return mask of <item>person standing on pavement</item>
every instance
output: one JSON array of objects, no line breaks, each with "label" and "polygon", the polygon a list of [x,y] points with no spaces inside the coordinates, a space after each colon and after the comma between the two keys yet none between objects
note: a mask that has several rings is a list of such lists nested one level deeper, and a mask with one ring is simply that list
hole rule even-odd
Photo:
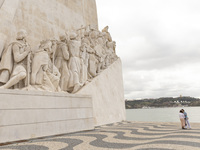
[{"label": "person standing on pavement", "polygon": [[185,118],[184,120],[185,117],[183,113],[183,110],[180,110],[179,112],[179,116],[181,123],[182,130],[183,129],[185,129]]},{"label": "person standing on pavement", "polygon": [[189,119],[187,115],[187,114],[184,109],[182,109],[183,115],[184,113],[185,124],[185,128],[190,129],[191,129],[190,122],[189,124]]}]

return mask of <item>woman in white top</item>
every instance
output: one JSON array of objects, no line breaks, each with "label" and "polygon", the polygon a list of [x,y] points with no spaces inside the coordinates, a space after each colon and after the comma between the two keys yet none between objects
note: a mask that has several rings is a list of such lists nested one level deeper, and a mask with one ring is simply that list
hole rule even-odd
[{"label": "woman in white top", "polygon": [[186,129],[184,128],[185,126],[185,118],[184,120],[185,117],[182,110],[180,110],[179,114],[180,122],[181,120],[181,125],[182,129]]}]

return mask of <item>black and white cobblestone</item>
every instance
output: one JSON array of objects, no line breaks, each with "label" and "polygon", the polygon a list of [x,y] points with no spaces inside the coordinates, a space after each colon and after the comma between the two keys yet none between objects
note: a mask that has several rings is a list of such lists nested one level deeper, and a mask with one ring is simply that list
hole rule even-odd
[{"label": "black and white cobblestone", "polygon": [[9,145],[1,146],[0,150],[105,150],[103,149],[112,150],[122,149],[135,150],[189,150],[196,150],[200,149],[200,124],[194,123],[191,130],[182,130],[180,127],[180,123],[168,123],[130,122],[121,122],[119,123],[111,124],[98,127],[97,126],[95,130],[91,131],[68,134],[60,136],[51,137],[43,139],[31,140],[27,142],[22,143],[16,143]]}]

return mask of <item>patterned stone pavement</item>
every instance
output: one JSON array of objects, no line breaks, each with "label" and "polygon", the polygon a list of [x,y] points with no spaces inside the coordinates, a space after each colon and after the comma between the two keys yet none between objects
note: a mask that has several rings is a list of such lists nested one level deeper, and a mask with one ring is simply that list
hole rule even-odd
[{"label": "patterned stone pavement", "polygon": [[200,150],[200,124],[196,123],[191,123],[193,129],[189,130],[182,130],[180,127],[180,123],[166,123],[144,122],[121,122],[119,123],[111,124],[95,128],[95,130],[91,131],[80,132],[76,133],[59,136],[50,137],[42,139],[31,140],[27,142],[13,144],[9,145],[1,146],[0,150],[117,150],[121,149],[130,150]]}]

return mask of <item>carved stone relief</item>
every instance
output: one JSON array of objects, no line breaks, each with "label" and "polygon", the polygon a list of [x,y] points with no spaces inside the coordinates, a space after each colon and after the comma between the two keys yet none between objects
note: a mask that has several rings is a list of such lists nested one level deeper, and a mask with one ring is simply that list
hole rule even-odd
[{"label": "carved stone relief", "polygon": [[25,30],[20,30],[17,34],[16,41],[11,43],[5,48],[3,52],[2,57],[0,64],[0,88],[5,89],[13,89],[36,90],[40,90],[54,92],[60,92],[62,91],[70,93],[75,93],[82,87],[100,73],[111,64],[118,58],[115,52],[116,42],[112,40],[107,26],[100,32],[94,25],[90,25],[85,27],[81,26],[81,28],[75,31],[67,32],[59,37],[59,40],[53,39],[49,39],[41,41],[39,46],[37,50],[31,51],[31,46],[27,43],[26,38],[27,34]]}]

